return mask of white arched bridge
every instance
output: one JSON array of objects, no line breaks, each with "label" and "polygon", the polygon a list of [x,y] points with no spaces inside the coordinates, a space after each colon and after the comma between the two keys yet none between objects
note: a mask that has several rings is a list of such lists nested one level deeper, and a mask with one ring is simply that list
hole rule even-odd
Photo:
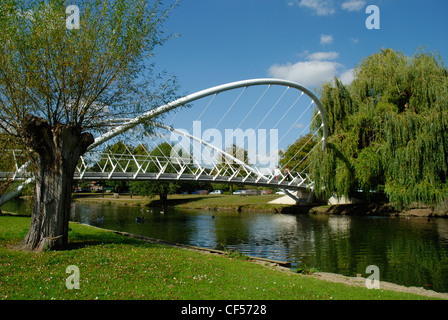
[{"label": "white arched bridge", "polygon": [[[308,171],[311,151],[325,149],[327,136],[326,119],[323,107],[317,97],[307,88],[294,82],[276,79],[253,79],[229,83],[200,91],[155,108],[133,119],[111,119],[103,134],[97,134],[95,141],[81,158],[74,174],[74,180],[131,180],[192,181],[250,185],[279,188],[292,197],[291,191],[312,189],[313,183]],[[0,172],[0,178],[4,180],[23,181],[22,185],[1,200],[0,205],[19,192],[24,184],[33,181],[33,173],[28,171],[29,165],[23,151],[11,150],[11,156],[15,164],[13,172]],[[283,161],[282,169],[278,168],[279,150],[284,150],[300,138],[302,142],[287,161]]]}]

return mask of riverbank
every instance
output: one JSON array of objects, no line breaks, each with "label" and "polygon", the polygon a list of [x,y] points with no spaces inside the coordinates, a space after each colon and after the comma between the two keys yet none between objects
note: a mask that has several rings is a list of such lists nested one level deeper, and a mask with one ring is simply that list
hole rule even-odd
[{"label": "riverbank", "polygon": [[[448,294],[441,294],[418,288],[409,288],[381,283],[381,289],[366,289],[364,278],[354,278],[318,273],[309,276],[296,273],[287,268],[280,267],[267,261],[262,261],[241,256],[215,252],[145,239],[137,239],[131,236],[76,223],[71,223],[69,232],[70,250],[36,253],[13,250],[13,246],[21,240],[29,228],[30,218],[24,217],[0,216],[0,300],[135,300],[140,299],[163,300],[340,300],[411,300],[435,298],[448,299]],[[78,266],[80,273],[80,288],[71,290],[66,287],[66,281],[69,276],[66,272],[67,266]]]},{"label": "riverbank", "polygon": [[163,206],[181,209],[200,209],[212,211],[265,212],[280,213],[287,205],[268,203],[278,198],[282,195],[201,195],[191,195],[193,194],[181,195],[177,194],[169,195],[167,202],[164,205],[157,196],[153,198],[126,194],[115,195],[113,194],[106,194],[104,197],[100,194],[73,194],[73,200],[75,201],[105,203],[103,204],[114,204],[134,206],[138,206],[157,207],[162,208]]},{"label": "riverbank", "polygon": [[[299,205],[279,204],[269,203],[272,201],[281,198],[283,195],[249,195],[245,196],[237,195],[170,195],[164,206],[182,209],[199,209],[211,211],[263,212],[274,213],[305,214],[348,215],[396,216],[415,217],[448,217],[448,208],[424,208],[416,207],[403,210],[398,210],[388,203],[364,203],[350,204],[328,205],[320,203],[309,205],[303,204]],[[134,206],[164,207],[158,196],[153,198],[124,194],[116,195],[108,194],[103,197],[101,194],[74,194],[73,201],[93,202]]]}]

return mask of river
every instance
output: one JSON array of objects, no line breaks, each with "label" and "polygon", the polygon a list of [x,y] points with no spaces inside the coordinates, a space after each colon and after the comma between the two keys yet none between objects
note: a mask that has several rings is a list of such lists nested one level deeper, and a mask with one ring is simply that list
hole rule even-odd
[{"label": "river", "polygon": [[305,215],[192,210],[178,210],[170,209],[162,214],[159,209],[154,208],[110,205],[77,202],[73,204],[71,220],[108,229],[122,231],[174,242],[208,248],[234,250],[252,256],[290,262],[293,269],[299,266],[314,267],[321,271],[353,276],[360,274],[367,277],[366,268],[372,264],[380,269],[380,280],[396,283],[401,285],[423,287],[440,292],[448,292],[448,219],[434,218],[429,221],[425,218],[313,215]]}]

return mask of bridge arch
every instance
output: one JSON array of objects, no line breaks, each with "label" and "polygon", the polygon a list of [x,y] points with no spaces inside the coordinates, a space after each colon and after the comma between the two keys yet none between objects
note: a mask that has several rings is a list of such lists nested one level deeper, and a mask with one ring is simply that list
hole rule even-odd
[{"label": "bridge arch", "polygon": [[323,106],[320,101],[311,90],[300,84],[288,80],[269,78],[260,78],[233,82],[217,86],[188,95],[174,101],[151,110],[133,119],[129,120],[123,124],[96,138],[94,143],[90,146],[88,150],[91,150],[112,138],[148,120],[199,99],[216,94],[234,89],[253,86],[264,85],[276,85],[294,88],[301,91],[313,100],[317,107],[322,120],[322,148],[324,149],[326,145],[327,135],[327,120]]},{"label": "bridge arch", "polygon": [[[320,143],[322,143],[322,150],[326,147],[327,135],[327,121],[324,109],[320,101],[312,91],[300,84],[287,80],[267,78],[260,78],[233,82],[217,86],[191,94],[153,109],[133,119],[126,119],[109,131],[97,137],[92,145],[88,148],[87,152],[95,152],[95,149],[110,140],[144,123],[170,131],[173,131],[187,136],[210,148],[214,147],[197,137],[192,136],[180,131],[173,127],[154,121],[154,119],[163,114],[175,109],[186,105],[200,99],[237,89],[260,86],[278,86],[295,89],[300,91],[311,99],[317,107],[317,111],[321,118],[321,127],[322,137]],[[228,181],[237,184],[256,184],[268,186],[275,186],[282,189],[289,195],[287,189],[298,190],[305,187],[303,185],[304,179],[298,179],[298,183],[294,185],[291,183],[272,183],[274,176],[266,176],[258,170],[234,157],[230,154],[223,150],[218,150],[214,149],[226,157],[233,160],[239,165],[248,173],[244,180]],[[24,183],[29,183],[34,180],[24,173],[28,164],[26,163],[13,175],[17,179],[27,179]],[[172,177],[162,172],[154,177],[150,175],[140,175],[140,179],[155,179],[169,181]],[[88,179],[90,175],[86,174],[86,170],[87,166],[83,169],[78,168],[78,174],[75,173],[75,179]],[[138,176],[138,172],[133,175],[122,175],[119,179],[136,179]],[[113,179],[113,174],[100,176],[94,179]],[[205,181],[210,181],[210,175],[203,175]],[[212,181],[218,181],[222,182],[226,180],[215,180],[218,176],[214,176]],[[202,177],[197,175],[195,179],[200,181]],[[12,195],[8,195],[3,199],[10,199]],[[251,181],[250,175],[255,176]],[[20,185],[18,191],[22,190]]]}]

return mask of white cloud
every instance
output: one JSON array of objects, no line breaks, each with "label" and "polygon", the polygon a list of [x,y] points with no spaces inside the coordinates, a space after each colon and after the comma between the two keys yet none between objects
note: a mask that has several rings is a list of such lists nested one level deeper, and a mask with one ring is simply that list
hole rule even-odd
[{"label": "white cloud", "polygon": [[299,4],[299,6],[309,8],[315,11],[317,15],[323,16],[335,14],[335,10],[333,6],[333,1],[331,0],[301,0]]},{"label": "white cloud", "polygon": [[331,81],[337,73],[338,69],[343,66],[336,62],[313,60],[311,61],[300,61],[293,64],[289,63],[282,65],[274,65],[269,68],[269,74],[275,78],[280,78],[296,82],[306,86],[318,86],[325,82]]},{"label": "white cloud", "polygon": [[310,54],[308,54],[307,58],[310,60],[336,60],[339,56],[339,54],[340,53],[332,51],[334,52],[317,52]]},{"label": "white cloud", "polygon": [[321,34],[320,41],[321,44],[329,44],[333,43],[333,36],[329,35]]},{"label": "white cloud", "polygon": [[354,77],[354,69],[350,69],[342,73],[339,77],[343,84],[348,85],[353,81]]},{"label": "white cloud", "polygon": [[[287,2],[287,5],[290,6],[298,5],[301,7],[305,7],[310,9],[314,11],[316,15],[322,16],[326,16],[335,14],[336,12],[335,0],[292,0]],[[341,9],[351,12],[362,10],[366,5],[366,0],[346,0],[341,3]]]},{"label": "white cloud", "polygon": [[288,63],[281,65],[277,64],[273,65],[269,68],[268,72],[271,77],[293,81],[309,87],[314,87],[322,85],[323,83],[332,81],[335,77],[339,77],[344,84],[349,84],[352,82],[354,69],[348,70],[341,64],[335,61],[327,61],[330,60],[336,60],[339,56],[339,52],[316,52],[310,54],[306,51],[306,59],[309,61],[301,61],[294,63]]},{"label": "white cloud", "polygon": [[351,12],[354,11],[358,11],[364,8],[366,4],[366,1],[364,0],[350,0],[343,2],[341,6],[342,8],[343,9]]}]

